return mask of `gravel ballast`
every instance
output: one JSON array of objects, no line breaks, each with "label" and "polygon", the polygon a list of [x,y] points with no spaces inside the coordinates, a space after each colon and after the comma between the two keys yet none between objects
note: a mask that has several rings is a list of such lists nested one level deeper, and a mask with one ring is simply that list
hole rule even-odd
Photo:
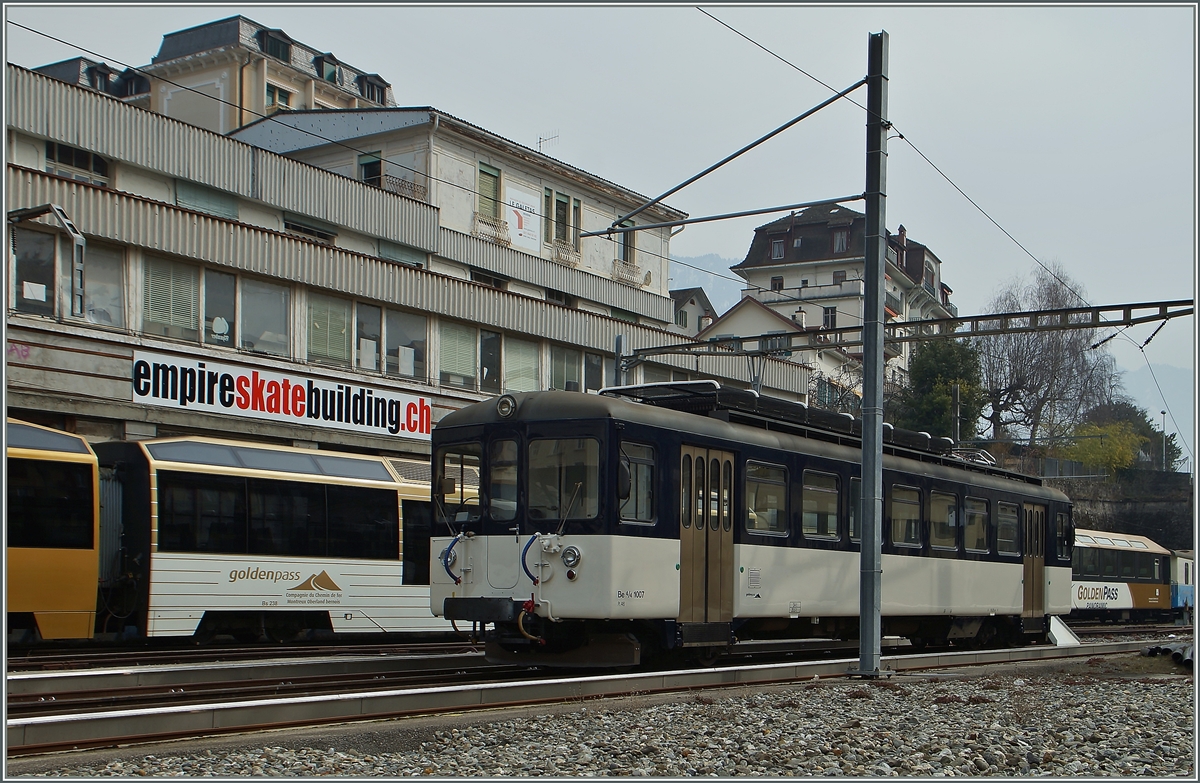
[{"label": "gravel ballast", "polygon": [[157,777],[174,776],[614,776],[810,776],[831,777],[1134,776],[1195,778],[1195,695],[1193,678],[1135,656],[1122,656],[1126,664],[1106,659],[925,673],[872,681],[837,678],[779,686],[623,698],[503,712],[450,715],[334,727],[8,761],[8,775]]}]

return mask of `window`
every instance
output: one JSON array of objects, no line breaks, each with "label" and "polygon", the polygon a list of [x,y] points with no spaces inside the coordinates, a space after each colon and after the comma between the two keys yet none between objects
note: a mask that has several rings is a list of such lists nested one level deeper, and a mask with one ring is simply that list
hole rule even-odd
[{"label": "window", "polygon": [[610,312],[612,318],[636,324],[638,322],[638,318],[637,314],[630,311],[615,307],[612,307]]},{"label": "window", "polygon": [[577,390],[579,387],[582,352],[578,350],[552,344],[550,353],[551,369],[550,389],[565,390],[568,383],[574,383]]},{"label": "window", "polygon": [[770,282],[770,291],[782,291],[784,287],[784,280],[783,276],[772,276]]},{"label": "window", "polygon": [[919,490],[894,484],[891,491],[891,536],[893,545],[907,547],[919,547],[921,543],[920,528],[921,514]]},{"label": "window", "polygon": [[380,152],[358,155],[358,164],[360,179],[367,184],[376,187],[382,187],[383,162]]},{"label": "window", "polygon": [[503,277],[483,272],[471,270],[471,281],[479,283],[500,290],[506,290],[510,281]]},{"label": "window", "polygon": [[1073,561],[1073,576],[1100,576],[1100,559],[1099,554],[1100,550],[1088,548],[1075,550]]},{"label": "window", "polygon": [[801,248],[802,244],[802,237],[794,237],[793,240],[793,248]]},{"label": "window", "polygon": [[833,283],[835,285],[844,283],[846,281],[847,273],[843,270],[833,271]]},{"label": "window", "polygon": [[850,540],[856,542],[861,541],[862,499],[862,483],[860,478],[850,478],[850,507],[849,530]]},{"label": "window", "polygon": [[86,250],[85,313],[89,322],[105,326],[120,327],[125,326],[124,309],[125,286],[124,275],[124,254],[122,249],[89,242]]},{"label": "window", "polygon": [[803,515],[802,527],[805,538],[839,539],[838,524],[839,490],[839,476],[806,470],[803,474],[803,493],[802,497]]},{"label": "window", "polygon": [[586,353],[584,358],[585,368],[585,389],[589,391],[597,391],[605,386],[605,358],[599,354],[591,353]]},{"label": "window", "polygon": [[7,505],[6,534],[8,547],[90,549],[94,546],[93,489],[93,468],[88,464],[8,457],[7,462]]},{"label": "window", "polygon": [[46,162],[45,169],[47,173],[69,178],[86,183],[105,186],[109,185],[109,163],[105,158],[87,151],[48,141],[46,145]]},{"label": "window", "polygon": [[533,520],[594,519],[598,514],[600,491],[599,480],[599,442],[591,437],[560,439],[534,440],[529,443],[529,460],[528,516]]},{"label": "window", "polygon": [[477,188],[478,194],[478,203],[477,212],[482,216],[493,219],[499,219],[500,213],[498,202],[500,194],[499,190],[500,170],[480,162],[478,170]]},{"label": "window", "polygon": [[837,328],[837,307],[823,307],[823,328],[832,330]]},{"label": "window", "polygon": [[231,220],[238,220],[239,212],[237,200],[233,195],[211,188],[184,180],[175,181],[176,204],[181,207]]},{"label": "window", "polygon": [[622,522],[645,523],[653,524],[655,520],[654,495],[654,477],[655,455],[654,449],[648,445],[626,442],[622,442],[620,449],[621,469],[627,472],[629,477],[629,494],[620,500],[620,517]]},{"label": "window", "polygon": [[466,522],[479,518],[479,477],[482,451],[479,443],[463,443],[439,449],[434,459],[435,479],[433,486],[433,499],[439,522],[452,524]]},{"label": "window", "polygon": [[489,479],[488,508],[491,519],[495,521],[507,521],[516,518],[518,475],[517,443],[513,440],[492,441],[489,452],[489,462],[488,473]]},{"label": "window", "polygon": [[550,188],[544,188],[543,211],[543,239],[544,243],[549,244],[553,241],[554,231],[552,216],[554,213],[554,191]]},{"label": "window", "polygon": [[771,242],[771,260],[779,260],[784,258],[785,252],[785,240],[781,239],[773,239]]},{"label": "window", "polygon": [[968,551],[985,553],[989,551],[987,533],[989,524],[988,515],[988,504],[986,500],[968,497],[965,501],[964,548]]},{"label": "window", "polygon": [[997,506],[997,550],[1000,554],[1009,555],[1020,555],[1020,549],[1018,544],[1019,516],[1019,509],[1015,504],[999,502]]},{"label": "window", "polygon": [[[780,535],[787,535],[786,497],[787,493],[787,470],[781,466],[752,462],[747,462],[746,470],[747,529],[755,532]],[[690,472],[685,468],[684,475],[685,481],[690,480]],[[685,512],[689,510],[691,503],[684,503]],[[685,488],[685,496],[690,492]]]},{"label": "window", "polygon": [[[618,234],[619,252],[619,259],[627,264],[635,264],[635,255],[636,241],[635,236],[636,232],[632,231],[622,232]],[[621,223],[619,227],[631,228],[635,225],[633,221],[626,220]]]},{"label": "window", "polygon": [[846,253],[849,249],[849,229],[838,229],[833,231],[833,252],[838,253]]},{"label": "window", "polygon": [[930,492],[930,543],[933,548],[952,549],[957,549],[957,497],[954,495],[936,492]]},{"label": "window", "polygon": [[481,391],[499,394],[501,389],[501,354],[502,336],[496,332],[485,330],[480,330],[480,378],[479,387]]},{"label": "window", "polygon": [[426,379],[426,358],[427,321],[424,316],[387,309],[386,313],[385,336],[386,372],[390,375]]},{"label": "window", "polygon": [[477,336],[474,328],[451,322],[443,322],[440,327],[439,337],[441,342],[440,355],[440,379],[442,384],[474,389],[477,369]]},{"label": "window", "polygon": [[237,279],[235,275],[206,269],[204,275],[204,343],[232,348],[237,345],[236,293]]},{"label": "window", "polygon": [[646,363],[642,364],[643,372],[643,383],[665,383],[672,381],[671,372],[668,368],[658,365]]},{"label": "window", "polygon": [[381,258],[413,266],[424,268],[426,264],[426,254],[420,250],[386,240],[379,239],[379,254]]},{"label": "window", "polygon": [[266,54],[286,62],[290,62],[291,39],[279,30],[264,30],[260,33],[261,37],[260,45],[262,49]]},{"label": "window", "polygon": [[285,214],[284,219],[284,231],[304,238],[317,241],[326,244],[332,244],[337,234],[336,228],[330,225],[317,223],[309,220]]},{"label": "window", "polygon": [[507,391],[524,392],[536,391],[540,389],[540,353],[538,343],[507,337],[504,346],[504,384]]},{"label": "window", "polygon": [[572,204],[572,225],[571,240],[573,248],[577,251],[580,250],[580,236],[582,228],[582,208],[580,199],[573,199]]},{"label": "window", "polygon": [[352,303],[348,300],[326,296],[309,291],[308,300],[308,360],[345,366],[350,366],[351,362],[352,341],[351,320]]},{"label": "window", "polygon": [[387,89],[390,85],[376,74],[366,74],[359,77],[358,81],[361,95],[367,100],[383,106],[386,102]]},{"label": "window", "polygon": [[1072,549],[1070,516],[1066,513],[1061,512],[1056,515],[1055,534],[1057,557],[1061,560],[1066,560],[1072,558]]},{"label": "window", "polygon": [[16,266],[14,282],[16,310],[20,312],[54,317],[55,311],[56,275],[56,235],[12,227],[12,243]]},{"label": "window", "polygon": [[676,312],[675,321],[676,325],[682,328],[687,328],[688,324],[688,311],[684,309],[681,309]]},{"label": "window", "polygon": [[144,261],[143,332],[167,337],[195,341],[198,337],[198,304],[199,270],[194,266],[146,255]]},{"label": "window", "polygon": [[268,84],[266,87],[266,108],[272,107],[285,109],[290,107],[290,102],[292,97],[292,93],[274,85]]},{"label": "window", "polygon": [[923,283],[927,288],[932,289],[935,285],[935,272],[932,264],[927,262],[924,269]]},{"label": "window", "polygon": [[381,333],[382,311],[381,307],[359,302],[356,308],[356,328],[355,332],[356,366],[366,370],[375,371],[379,369],[379,359],[381,347]]},{"label": "window", "polygon": [[554,240],[560,242],[567,242],[570,235],[570,219],[569,214],[570,200],[568,196],[560,193],[556,193],[554,208]]},{"label": "window", "polygon": [[290,356],[289,327],[289,315],[290,291],[288,287],[264,281],[242,278],[242,324],[241,347],[248,350],[282,356]]},{"label": "window", "polygon": [[575,298],[569,294],[557,290],[546,288],[546,301],[569,307],[575,307]]},{"label": "window", "polygon": [[325,81],[339,84],[338,62],[332,55],[326,54],[314,58],[314,67],[319,78]]}]

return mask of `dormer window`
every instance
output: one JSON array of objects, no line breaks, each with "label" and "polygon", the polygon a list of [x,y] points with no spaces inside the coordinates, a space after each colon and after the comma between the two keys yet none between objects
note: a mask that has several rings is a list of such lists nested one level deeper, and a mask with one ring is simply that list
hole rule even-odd
[{"label": "dormer window", "polygon": [[846,253],[849,249],[849,228],[845,229],[837,229],[833,231],[833,253]]},{"label": "dormer window", "polygon": [[111,77],[115,72],[105,64],[101,63],[96,65],[90,66],[87,70],[91,86],[98,91],[108,93],[110,90]]},{"label": "dormer window", "polygon": [[780,260],[784,258],[785,252],[785,240],[781,239],[773,239],[771,242],[771,260]]},{"label": "dormer window", "polygon": [[314,68],[319,79],[336,84],[340,82],[338,69],[339,63],[337,59],[331,54],[325,53],[314,58]]},{"label": "dormer window", "polygon": [[361,95],[367,100],[383,106],[386,102],[387,89],[390,85],[376,74],[367,74],[359,77],[358,82]]},{"label": "dormer window", "polygon": [[280,30],[263,30],[260,34],[260,47],[267,55],[290,63],[292,39]]}]

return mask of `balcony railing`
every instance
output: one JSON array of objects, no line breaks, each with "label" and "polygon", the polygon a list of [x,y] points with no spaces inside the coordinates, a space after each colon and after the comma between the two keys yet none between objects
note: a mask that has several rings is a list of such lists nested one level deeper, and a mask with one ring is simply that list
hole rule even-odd
[{"label": "balcony railing", "polygon": [[475,212],[473,224],[472,234],[477,237],[506,247],[511,245],[507,221]]},{"label": "balcony railing", "polygon": [[575,248],[570,242],[559,240],[555,240],[553,247],[552,261],[573,268],[578,266],[581,260],[580,251]]},{"label": "balcony railing", "polygon": [[423,185],[418,184],[402,178],[390,175],[384,175],[382,185],[384,190],[427,203],[427,188]]},{"label": "balcony railing", "polygon": [[862,297],[865,292],[862,280],[849,280],[841,283],[770,290],[760,290],[750,289],[755,297],[765,304],[788,301],[805,300],[811,300],[846,297]]},{"label": "balcony railing", "polygon": [[612,278],[618,282],[639,288],[650,284],[651,276],[649,272],[643,273],[641,267],[635,264],[627,262],[621,259],[614,259],[612,269]]},{"label": "balcony railing", "polygon": [[885,307],[897,316],[903,315],[903,307],[902,300],[899,295],[894,293],[885,291]]},{"label": "balcony railing", "polygon": [[948,301],[944,301],[942,305],[950,315],[953,318],[957,318],[959,313],[958,309],[956,305]]}]

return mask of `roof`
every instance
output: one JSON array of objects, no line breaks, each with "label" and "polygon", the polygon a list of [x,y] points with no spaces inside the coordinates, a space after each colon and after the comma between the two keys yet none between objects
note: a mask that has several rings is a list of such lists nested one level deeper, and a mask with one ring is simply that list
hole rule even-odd
[{"label": "roof", "polygon": [[[586,181],[592,186],[639,205],[649,201],[648,197],[549,156],[435,108],[426,106],[346,109],[303,109],[273,114],[256,120],[228,134],[232,138],[284,155],[305,149],[340,143],[371,135],[396,131],[437,121],[439,128],[451,128],[463,134],[504,150],[535,165],[554,170],[563,175]],[[672,219],[687,218],[686,213],[660,203],[650,209]]]},{"label": "roof", "polygon": [[1168,550],[1156,543],[1152,539],[1139,535],[1075,528],[1075,547],[1147,552],[1158,554],[1171,554]]},{"label": "roof", "polygon": [[696,340],[703,340],[716,337],[720,334],[718,330],[722,324],[727,324],[730,317],[746,308],[757,308],[779,322],[780,326],[790,332],[800,332],[800,326],[778,312],[751,296],[745,296],[725,313],[716,318],[709,326],[696,335]]},{"label": "roof", "polygon": [[695,297],[698,301],[697,304],[707,313],[712,313],[715,317],[715,311],[703,288],[699,287],[688,288],[669,291],[670,295],[674,301],[675,310],[678,310]]},{"label": "roof", "polygon": [[826,223],[848,223],[857,218],[866,218],[864,214],[837,204],[823,204],[810,207],[756,228],[756,232],[760,231],[785,230],[794,225],[800,225]]}]

